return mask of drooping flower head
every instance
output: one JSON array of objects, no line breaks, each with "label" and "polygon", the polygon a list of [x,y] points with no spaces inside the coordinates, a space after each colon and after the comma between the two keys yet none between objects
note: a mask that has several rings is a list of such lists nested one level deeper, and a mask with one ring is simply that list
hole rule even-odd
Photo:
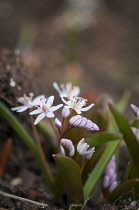
[{"label": "drooping flower head", "polygon": [[131,127],[131,129],[138,142],[139,142],[139,129],[135,127]]},{"label": "drooping flower head", "polygon": [[70,125],[74,126],[72,127],[77,127],[84,128],[88,130],[95,131],[95,130],[99,130],[99,127],[94,123],[90,120],[86,118],[81,116],[82,115],[75,115],[77,116],[73,116],[69,121]]},{"label": "drooping flower head", "polygon": [[65,138],[61,139],[60,144],[60,150],[63,155],[66,155],[67,152],[69,156],[72,157],[74,155],[75,151],[74,145],[73,144],[71,140],[67,139],[63,139]]},{"label": "drooping flower head", "polygon": [[28,98],[25,93],[23,97],[20,97],[16,100],[20,103],[24,105],[20,106],[14,107],[11,109],[13,111],[22,112],[28,109],[28,108],[32,108],[38,105],[39,105],[40,102],[40,98],[44,98],[44,95],[40,95],[33,99],[34,94],[32,93],[30,93]]},{"label": "drooping flower head", "polygon": [[47,98],[41,98],[40,101],[40,106],[35,110],[29,113],[30,115],[39,114],[39,115],[36,119],[34,123],[35,125],[41,121],[44,117],[51,118],[53,118],[55,116],[53,112],[57,110],[63,106],[63,104],[60,104],[56,106],[51,106],[53,105],[54,97],[55,96],[50,96],[50,97],[46,99]]},{"label": "drooping flower head", "polygon": [[85,156],[85,158],[90,159],[95,151],[95,147],[94,147],[90,149],[89,150],[89,145],[86,143],[85,142],[83,137],[79,142],[77,146],[77,150],[79,154]]},{"label": "drooping flower head", "polygon": [[132,110],[136,117],[139,117],[139,108],[133,104],[129,105],[131,106]]},{"label": "drooping flower head", "polygon": [[70,109],[70,108],[75,110],[78,114],[80,114],[84,111],[88,111],[90,108],[94,106],[94,105],[93,103],[86,107],[83,106],[86,106],[86,102],[87,100],[83,98],[79,97],[69,97],[67,101],[62,97],[61,96],[62,101],[67,105],[63,106],[68,109]]},{"label": "drooping flower head", "polygon": [[58,84],[55,82],[54,81],[53,85],[55,89],[56,89],[60,96],[61,97],[69,97],[78,96],[80,92],[80,88],[77,86],[72,86],[72,83],[61,84],[59,87]]}]

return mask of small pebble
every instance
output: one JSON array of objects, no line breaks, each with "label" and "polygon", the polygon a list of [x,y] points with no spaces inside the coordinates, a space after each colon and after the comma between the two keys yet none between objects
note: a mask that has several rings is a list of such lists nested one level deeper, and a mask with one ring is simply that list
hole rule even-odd
[{"label": "small pebble", "polygon": [[132,201],[130,205],[134,207],[138,204],[137,203],[136,201]]},{"label": "small pebble", "polygon": [[16,86],[16,82],[12,79],[14,78],[10,78],[10,85],[11,87],[15,87]]},{"label": "small pebble", "polygon": [[16,186],[22,184],[22,179],[18,177],[16,178],[15,178],[11,181],[10,185],[11,183],[11,186]]}]

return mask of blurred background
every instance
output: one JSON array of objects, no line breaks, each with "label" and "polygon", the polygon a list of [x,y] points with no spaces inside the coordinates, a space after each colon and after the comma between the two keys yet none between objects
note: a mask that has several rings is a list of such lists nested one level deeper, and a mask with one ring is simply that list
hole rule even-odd
[{"label": "blurred background", "polygon": [[[48,96],[53,93],[52,83],[55,81],[62,84],[66,81],[72,81],[80,84],[84,92],[88,90],[95,95],[99,95],[103,93],[107,93],[117,98],[122,95],[125,89],[130,89],[133,93],[133,98],[132,102],[139,106],[138,98],[139,88],[139,72],[138,68],[139,64],[139,11],[138,13],[139,4],[139,0],[77,0],[27,0],[0,0],[0,46],[1,50],[0,55],[0,61],[3,62],[3,53],[6,57],[8,64],[1,64],[0,72],[9,70],[10,74],[10,81],[7,83],[10,88],[17,88],[20,93],[22,84],[16,86],[17,80],[24,80],[28,76],[37,93],[44,93]],[[13,57],[20,54],[25,67],[17,68],[13,75],[9,66],[14,64],[10,61],[9,53],[13,52]],[[17,71],[24,71],[17,75]],[[30,84],[25,87],[28,88]],[[27,90],[29,92],[34,90]]]}]

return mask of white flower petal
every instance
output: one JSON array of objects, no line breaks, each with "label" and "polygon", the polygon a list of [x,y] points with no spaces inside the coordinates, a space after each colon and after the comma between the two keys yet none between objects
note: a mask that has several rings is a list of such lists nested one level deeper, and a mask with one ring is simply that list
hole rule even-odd
[{"label": "white flower petal", "polygon": [[70,96],[78,96],[80,93],[80,88],[78,87],[73,87],[73,91],[72,89]]},{"label": "white flower petal", "polygon": [[16,107],[11,108],[12,111],[16,111],[21,109],[27,106],[18,106]]},{"label": "white flower petal", "polygon": [[41,109],[37,109],[29,113],[31,115],[38,114],[42,113],[42,110]]},{"label": "white flower petal", "polygon": [[42,99],[46,97],[44,95],[40,95],[36,97],[35,97],[33,101],[32,100],[34,106],[35,105],[39,105],[40,104],[40,100],[42,97]]},{"label": "white flower petal", "polygon": [[65,151],[62,145],[60,143],[60,148],[61,154],[65,156]]},{"label": "white flower petal", "polygon": [[50,96],[47,101],[46,104],[46,105],[48,109],[53,105],[54,97],[55,96]]},{"label": "white flower petal", "polygon": [[94,105],[95,104],[90,104],[89,106],[79,109],[82,111],[87,111],[93,107]]},{"label": "white flower petal", "polygon": [[28,109],[28,106],[24,106],[23,108],[17,110],[17,112],[22,112]]},{"label": "white flower petal", "polygon": [[85,152],[84,156],[88,159],[90,159],[95,151],[95,147],[92,148]]},{"label": "white flower petal", "polygon": [[69,103],[68,102],[70,101],[67,101],[62,97],[61,96],[62,101],[67,105],[69,105]]},{"label": "white flower petal", "polygon": [[53,118],[55,116],[54,113],[50,111],[51,112],[47,112],[46,115],[48,118]]},{"label": "white flower petal", "polygon": [[55,81],[53,84],[53,87],[57,90],[60,95],[62,92],[59,87],[57,83]]},{"label": "white flower petal", "polygon": [[75,108],[73,109],[78,113],[76,114],[81,114],[82,113],[79,109]]},{"label": "white flower petal", "polygon": [[45,117],[45,113],[41,113],[36,119],[34,123],[35,126],[37,124]]},{"label": "white flower petal", "polygon": [[81,100],[83,101],[78,102],[78,107],[81,108],[85,105],[86,101],[85,103],[85,100]]},{"label": "white flower petal", "polygon": [[59,104],[59,105],[51,107],[49,110],[53,112],[57,110],[63,106],[63,104]]}]

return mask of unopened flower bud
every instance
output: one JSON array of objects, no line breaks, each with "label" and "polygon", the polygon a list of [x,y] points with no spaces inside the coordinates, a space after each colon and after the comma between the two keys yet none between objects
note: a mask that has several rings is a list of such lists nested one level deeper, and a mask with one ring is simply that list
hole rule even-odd
[{"label": "unopened flower bud", "polygon": [[69,108],[65,108],[65,106],[62,111],[62,116],[63,118],[67,118],[69,116],[70,112]]},{"label": "unopened flower bud", "polygon": [[129,105],[131,106],[132,110],[136,117],[139,117],[139,108],[133,104]]},{"label": "unopened flower bud", "polygon": [[72,157],[74,155],[75,151],[74,145],[73,144],[71,140],[67,139],[61,139],[60,143],[60,147],[61,153],[62,155],[66,155],[67,152],[69,156]]},{"label": "unopened flower bud", "polygon": [[135,128],[136,127],[131,127],[131,129],[138,142],[139,142],[139,129]]},{"label": "unopened flower bud", "polygon": [[114,181],[110,187],[109,190],[109,192],[111,192],[117,187],[118,183],[117,181]]},{"label": "unopened flower bud", "polygon": [[56,118],[55,119],[54,124],[57,128],[61,128],[62,125],[60,121]]},{"label": "unopened flower bud", "polygon": [[86,118],[79,115],[75,115],[77,116],[72,117],[69,122],[71,126],[72,125],[74,127],[78,127],[87,129],[88,130],[93,130],[91,131],[99,130],[99,127],[94,123],[90,120]]}]

